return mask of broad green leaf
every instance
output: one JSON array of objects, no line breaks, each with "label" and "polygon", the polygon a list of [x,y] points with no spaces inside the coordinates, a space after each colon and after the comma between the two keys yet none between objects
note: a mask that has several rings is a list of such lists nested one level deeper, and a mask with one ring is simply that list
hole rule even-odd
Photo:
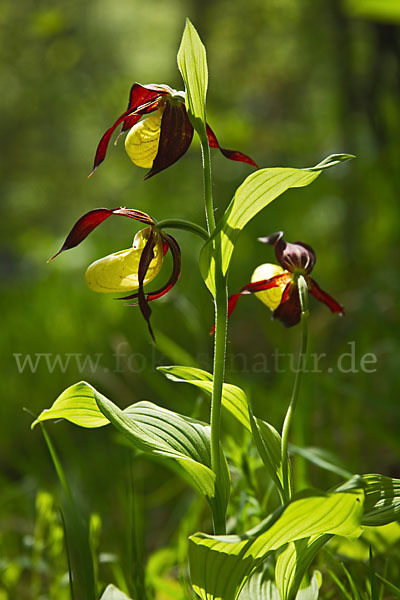
[{"label": "broad green leaf", "polygon": [[362,489],[351,489],[344,492],[317,495],[316,493],[293,501],[285,507],[278,509],[256,528],[240,536],[211,536],[200,532],[190,537],[189,556],[192,584],[197,594],[204,600],[236,600],[247,577],[267,556],[272,551],[280,548],[284,545],[304,538],[328,534],[352,537],[358,537],[362,531],[360,525],[363,507],[364,494]]},{"label": "broad green leaf", "polygon": [[290,543],[278,557],[275,570],[275,580],[280,592],[281,600],[292,600],[297,597],[306,590],[298,591],[302,581],[303,577],[312,561],[320,549],[331,539],[332,535],[328,534],[314,536],[311,538],[304,538]]},{"label": "broad green leaf", "polygon": [[[80,382],[66,389],[55,401],[50,409],[44,410],[34,422],[31,427],[33,429],[38,423],[46,420],[62,418],[82,427],[91,428],[97,428],[108,424],[109,420],[103,415],[98,406],[92,388],[85,382]],[[98,391],[96,395],[100,395]]]},{"label": "broad green leaf", "polygon": [[177,55],[178,65],[185,84],[186,94],[186,105],[188,114],[196,130],[205,134],[206,118],[205,116],[206,112],[205,106],[208,83],[208,72],[206,54],[205,48],[196,30],[190,20],[187,19],[180,47]]},{"label": "broad green leaf", "polygon": [[[282,489],[281,437],[273,426],[260,419],[255,418],[245,392],[237,386],[227,383],[223,383],[222,406],[226,409],[252,434],[261,457],[271,477],[279,488]],[[212,373],[193,367],[177,366],[157,367],[163,373],[172,381],[189,383],[212,395]]]},{"label": "broad green leaf", "polygon": [[254,417],[250,406],[249,406],[253,436],[256,445],[261,458],[271,477],[281,491],[283,484],[282,467],[281,437],[277,430],[270,424],[260,419]]},{"label": "broad green leaf", "polygon": [[[143,452],[175,459],[190,477],[192,485],[212,503],[226,505],[228,501],[230,481],[226,462],[221,451],[221,471],[222,475],[220,487],[215,491],[215,476],[211,469],[211,452],[210,443],[211,431],[209,425],[158,406],[150,402],[142,401],[122,410],[86,382],[80,382],[67,389],[55,402],[53,407],[41,414],[33,425],[49,418],[65,418],[79,425],[87,426],[87,409],[91,406],[91,415],[98,418],[98,427],[111,422],[137,448]],[[60,408],[60,400],[62,396],[63,411]],[[97,406],[97,412],[93,405]]]},{"label": "broad green leaf", "polygon": [[400,479],[395,479],[377,474],[362,475],[362,480],[365,486],[365,498],[364,513],[362,521],[363,525],[375,526],[384,525],[400,519]]},{"label": "broad green leaf", "polygon": [[[203,390],[210,395],[212,394],[213,378],[212,374],[208,372],[194,367],[176,366],[157,367],[162,372],[168,379],[180,383],[189,383]],[[247,398],[245,392],[237,386],[227,383],[223,383],[222,406],[232,414],[247,430],[251,432],[251,428],[247,403]]]},{"label": "broad green leaf", "polygon": [[101,597],[100,600],[133,600],[124,593],[114,586],[115,585],[109,584],[111,585],[108,585]]},{"label": "broad green leaf", "polygon": [[236,242],[241,231],[252,218],[270,203],[290,188],[305,187],[317,178],[321,171],[352,158],[352,155],[344,154],[338,154],[330,156],[314,167],[306,169],[284,168],[271,168],[261,169],[253,173],[239,186],[232,200],[209,240],[202,249],[200,257],[200,267],[202,275],[211,293],[215,296],[215,262],[217,256],[221,256],[223,276],[227,273]]}]

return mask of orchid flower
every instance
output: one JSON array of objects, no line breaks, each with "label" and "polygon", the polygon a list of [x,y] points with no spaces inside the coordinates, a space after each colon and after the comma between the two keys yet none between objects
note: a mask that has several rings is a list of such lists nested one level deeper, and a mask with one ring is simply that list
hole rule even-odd
[{"label": "orchid flower", "polygon": [[[125,140],[125,147],[128,155],[132,162],[138,166],[150,169],[144,178],[146,179],[163,170],[177,161],[188,149],[192,140],[194,129],[189,119],[185,105],[185,92],[175,90],[166,85],[159,85],[155,84],[145,85],[134,83],[130,92],[128,108],[105,133],[98,144],[91,176],[105,158],[109,142],[116,128],[121,124],[121,134],[129,130]],[[207,124],[207,135],[210,147],[219,149],[223,155],[232,160],[247,163],[258,169],[257,165],[249,156],[237,151],[222,148],[211,128]]]},{"label": "orchid flower", "polygon": [[[95,261],[87,268],[85,277],[88,285],[93,291],[104,293],[120,293],[135,292],[119,299],[136,299],[142,313],[148,325],[150,333],[154,340],[154,336],[150,323],[151,310],[148,303],[165,295],[175,284],[179,277],[181,269],[181,254],[179,246],[175,239],[170,235],[158,230],[155,221],[147,214],[133,209],[121,208],[110,209],[100,208],[91,211],[82,216],[75,224],[66,239],[61,249],[49,260],[52,260],[62,252],[77,246],[101,223],[110,216],[124,216],[146,224],[148,226],[136,234],[131,248],[121,250]],[[153,292],[144,292],[143,288],[155,278],[161,270],[165,254],[170,249],[173,260],[173,268],[171,276],[164,286]]]},{"label": "orchid flower", "polygon": [[298,279],[301,274],[304,278],[309,291],[315,298],[328,306],[333,313],[343,314],[343,307],[327,293],[321,289],[314,279],[310,275],[316,260],[315,252],[310,246],[302,242],[288,243],[283,239],[283,232],[278,232],[264,238],[259,238],[260,241],[274,246],[277,260],[280,266],[268,263],[258,266],[252,275],[251,282],[243,287],[240,292],[231,296],[228,302],[228,316],[232,313],[240,296],[253,293],[273,311],[273,317],[278,319],[287,327],[295,326],[300,320],[301,316],[301,308],[298,287]]}]

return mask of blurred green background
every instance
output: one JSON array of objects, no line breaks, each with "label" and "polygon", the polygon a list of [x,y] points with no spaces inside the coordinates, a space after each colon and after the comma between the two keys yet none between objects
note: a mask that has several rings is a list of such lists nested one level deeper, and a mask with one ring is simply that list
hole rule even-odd
[{"label": "blurred green background", "polygon": [[[208,401],[193,390],[167,381],[154,369],[161,364],[193,364],[210,369],[213,340],[207,335],[214,318],[211,297],[202,283],[197,264],[201,241],[185,232],[174,232],[184,253],[181,280],[171,293],[152,306],[157,345],[153,346],[138,310],[93,293],[84,284],[84,270],[91,261],[129,246],[138,227],[120,218],[105,223],[81,245],[46,265],[78,217],[92,208],[123,206],[141,209],[159,219],[178,217],[204,223],[200,151],[197,139],[180,162],[144,183],[144,171],[131,165],[122,145],[111,146],[105,161],[91,180],[87,179],[99,138],[125,108],[131,83],[165,83],[179,89],[183,88],[175,60],[186,15],[190,17],[206,45],[209,68],[208,119],[223,146],[247,152],[262,166],[310,167],[332,152],[356,153],[357,159],[327,172],[308,188],[290,191],[261,213],[242,234],[231,266],[230,287],[232,293],[248,282],[256,265],[273,261],[273,251],[256,240],[282,228],[288,241],[302,240],[312,245],[318,255],[314,278],[346,307],[346,316],[340,320],[319,303],[311,302],[311,352],[326,353],[318,373],[306,375],[293,440],[299,445],[324,447],[337,455],[349,471],[399,476],[399,332],[398,219],[400,145],[400,14],[398,2],[284,0],[210,1],[151,0],[84,0],[3,0],[0,9],[1,44],[0,111],[2,144],[1,177],[1,239],[2,389],[0,429],[0,508],[2,552],[18,555],[32,530],[37,490],[57,488],[56,476],[39,428],[30,432],[31,416],[48,407],[64,388],[84,377],[122,407],[144,397],[174,410],[208,419]],[[259,416],[280,427],[293,383],[287,355],[298,350],[299,329],[285,330],[254,297],[244,297],[231,320],[226,380],[241,385],[251,394]],[[83,506],[102,515],[106,550],[119,551],[124,521],[127,454],[111,430],[84,431],[66,423],[48,426],[76,494]],[[159,464],[138,459],[136,476],[146,493],[150,545],[158,547],[165,543],[180,518],[180,502],[188,502],[191,494]],[[248,166],[228,161],[213,151],[214,195],[219,217],[238,186],[251,171]],[[337,482],[337,476],[299,464],[302,482],[324,488]],[[366,352],[376,356],[375,372],[365,373],[359,364]],[[35,365],[38,354],[49,355],[50,370],[43,356],[33,368],[18,368],[29,354]],[[336,368],[338,357],[353,349],[356,363],[344,358],[345,373]],[[272,358],[275,351],[285,355],[278,373]],[[235,435],[235,423],[224,423],[225,435]],[[76,360],[93,360],[80,370]],[[167,523],[163,501],[171,503]],[[168,277],[169,261],[159,279]],[[58,354],[63,365],[52,365]]]}]

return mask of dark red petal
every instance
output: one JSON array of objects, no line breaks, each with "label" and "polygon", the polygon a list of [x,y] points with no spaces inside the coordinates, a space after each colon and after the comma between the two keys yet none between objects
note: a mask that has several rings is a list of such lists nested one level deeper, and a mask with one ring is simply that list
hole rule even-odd
[{"label": "dark red petal", "polygon": [[153,224],[154,222],[147,214],[133,209],[117,208],[111,209],[101,208],[90,211],[84,215],[77,221],[68,235],[62,247],[50,260],[52,260],[62,252],[77,246],[99,225],[106,219],[112,215],[116,215],[125,216],[144,223]]},{"label": "dark red petal", "polygon": [[147,301],[143,288],[143,283],[150,264],[154,257],[155,238],[155,234],[154,230],[151,230],[149,238],[142,252],[139,263],[138,274],[139,285],[138,292],[138,303],[142,314],[147,323],[149,332],[154,342],[156,341],[150,323],[151,309]]},{"label": "dark red petal", "polygon": [[[171,251],[173,259],[173,271],[167,283],[161,288],[153,292],[146,293],[146,300],[150,302],[158,299],[165,295],[175,285],[179,278],[181,270],[181,252],[178,243],[172,236],[163,233],[163,244],[165,243]],[[120,300],[126,300],[138,298],[138,293],[134,293],[134,294],[120,298]]]},{"label": "dark red petal", "polygon": [[251,165],[258,169],[259,167],[249,156],[237,151],[222,148],[219,144],[215,134],[207,123],[206,131],[210,147],[219,149],[224,156],[230,160],[243,162]]},{"label": "dark red petal", "polygon": [[291,279],[291,275],[286,272],[275,275],[270,279],[253,282],[248,284],[241,289],[241,293],[254,293],[267,290],[276,287],[282,286],[287,283]]},{"label": "dark red petal", "polygon": [[[143,95],[140,90],[139,90],[127,111],[122,114],[109,129],[105,132],[100,141],[96,151],[93,168],[88,177],[92,176],[95,171],[104,159],[105,158],[108,146],[113,133],[118,126],[123,123],[122,132],[133,126],[140,118],[144,114],[146,114],[156,109],[159,102],[163,95],[159,92],[149,92],[147,89],[145,94],[151,96],[151,99],[142,103],[138,102]],[[146,89],[138,84],[134,84],[142,89]]]},{"label": "dark red petal", "polygon": [[[242,295],[258,292],[273,288],[282,285],[292,278],[289,273],[285,272],[286,273],[279,274],[267,280],[262,280],[250,283],[243,286],[240,292],[229,297],[228,300],[228,319],[236,307],[238,299]],[[215,330],[215,323],[210,332],[210,335],[214,334]]]},{"label": "dark red petal", "polygon": [[193,127],[189,120],[184,103],[174,104],[167,102],[163,112],[160,137],[158,151],[153,163],[151,170],[145,176],[145,180],[160,172],[174,163],[186,152],[189,147],[193,137]]},{"label": "dark red petal", "polygon": [[290,327],[295,325],[301,320],[301,307],[299,294],[297,286],[291,283],[288,283],[283,293],[281,302],[273,314],[273,317],[278,319],[283,323],[285,327]]},{"label": "dark red petal", "polygon": [[317,283],[312,278],[308,277],[307,280],[309,290],[314,297],[321,302],[327,305],[333,313],[338,313],[342,315],[344,314],[344,310],[342,306],[327,293],[321,289]]}]

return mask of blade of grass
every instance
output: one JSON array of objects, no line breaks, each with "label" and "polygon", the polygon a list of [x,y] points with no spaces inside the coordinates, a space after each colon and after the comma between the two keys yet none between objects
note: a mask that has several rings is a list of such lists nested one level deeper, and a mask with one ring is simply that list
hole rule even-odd
[{"label": "blade of grass", "polygon": [[344,586],[333,571],[328,569],[328,572],[331,577],[344,596],[347,600],[353,600],[352,596],[349,594]]},{"label": "blade of grass", "polygon": [[399,588],[377,573],[376,572],[376,577],[380,579],[389,589],[395,596],[395,597],[400,598],[400,588]]}]

